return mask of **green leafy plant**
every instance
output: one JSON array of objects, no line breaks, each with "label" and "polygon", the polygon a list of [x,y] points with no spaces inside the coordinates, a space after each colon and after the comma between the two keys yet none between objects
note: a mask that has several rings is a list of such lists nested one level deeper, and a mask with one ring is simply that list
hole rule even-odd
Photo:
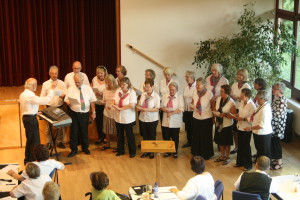
[{"label": "green leafy plant", "polygon": [[[224,75],[229,81],[232,84],[235,80],[237,70],[243,68],[248,70],[251,81],[259,77],[264,78],[268,83],[270,85],[282,78],[282,70],[281,65],[286,63],[284,55],[287,53],[297,53],[297,50],[295,46],[295,39],[292,33],[290,32],[291,28],[286,24],[280,23],[276,30],[274,24],[271,20],[263,21],[261,17],[256,17],[255,12],[251,9],[249,9],[249,5],[246,5],[243,13],[238,20],[237,23],[240,27],[240,32],[230,37],[224,37],[206,40],[196,43],[198,49],[194,58],[193,64],[195,64],[200,68],[209,69],[209,66],[214,63],[219,63],[223,65],[223,71]],[[211,72],[208,69],[206,76]]]}]

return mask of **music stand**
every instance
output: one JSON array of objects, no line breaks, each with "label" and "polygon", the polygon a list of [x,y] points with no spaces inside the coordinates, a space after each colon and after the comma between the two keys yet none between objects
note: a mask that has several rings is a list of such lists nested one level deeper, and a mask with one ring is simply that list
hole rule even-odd
[{"label": "music stand", "polygon": [[155,152],[156,154],[156,181],[160,186],[160,181],[161,163],[161,153],[169,153],[176,152],[175,149],[175,142],[173,141],[167,141],[149,140],[144,140],[142,141],[141,142],[141,152]]}]

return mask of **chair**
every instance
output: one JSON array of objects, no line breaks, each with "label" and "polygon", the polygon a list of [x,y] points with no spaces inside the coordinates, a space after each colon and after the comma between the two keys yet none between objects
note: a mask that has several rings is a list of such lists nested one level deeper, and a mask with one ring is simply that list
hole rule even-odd
[{"label": "chair", "polygon": [[262,200],[259,194],[254,194],[248,193],[237,191],[233,191],[232,194],[232,199],[235,200]]},{"label": "chair", "polygon": [[201,195],[198,195],[196,199],[197,200],[206,200],[206,198]]},{"label": "chair", "polygon": [[224,183],[223,185],[222,181],[218,180],[216,181],[214,187],[215,185],[215,195],[217,196],[217,200],[220,200],[222,196],[222,200],[223,200]]}]

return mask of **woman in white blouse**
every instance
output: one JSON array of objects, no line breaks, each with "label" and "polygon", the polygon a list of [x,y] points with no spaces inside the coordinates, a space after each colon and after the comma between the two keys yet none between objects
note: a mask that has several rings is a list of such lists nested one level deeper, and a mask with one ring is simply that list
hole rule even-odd
[{"label": "woman in white blouse", "polygon": [[[143,92],[139,101],[139,103],[136,110],[140,111],[139,119],[141,124],[141,129],[143,133],[143,140],[156,140],[156,129],[158,122],[158,113],[160,106],[160,98],[158,94],[154,92],[154,88],[155,88],[153,79],[147,79],[144,83],[144,88],[145,92]],[[150,160],[154,158],[154,153],[150,152],[152,153],[147,152],[142,154],[141,157],[142,158],[149,156]]]},{"label": "woman in white blouse", "polygon": [[268,103],[269,97],[268,91],[262,90],[258,92],[256,96],[258,105],[258,106],[251,118],[252,123],[252,127],[250,126],[244,128],[245,131],[253,131],[254,141],[257,152],[256,158],[260,157],[261,156],[266,156],[270,158],[271,154],[270,150],[271,140],[271,136],[273,131],[271,123],[272,119],[272,112],[270,104]]},{"label": "woman in white blouse", "polygon": [[120,156],[125,154],[124,143],[124,130],[126,133],[128,143],[130,158],[131,158],[135,157],[136,153],[135,136],[134,138],[133,130],[133,126],[135,123],[135,108],[137,101],[137,97],[135,92],[132,88],[131,82],[130,81],[128,77],[123,77],[120,81],[120,89],[117,90],[114,96],[114,104],[113,106],[116,110],[115,120],[116,122],[118,141],[117,148],[117,152],[116,156]]},{"label": "woman in white blouse", "polygon": [[192,144],[192,127],[193,111],[190,107],[193,96],[195,91],[196,85],[195,76],[195,72],[191,71],[187,71],[185,75],[186,85],[184,89],[183,95],[184,99],[184,106],[183,121],[185,124],[185,130],[187,134],[187,143],[182,146],[183,148],[190,147]]},{"label": "woman in white blouse", "polygon": [[190,179],[189,180],[182,190],[180,192],[177,188],[173,188],[172,187],[171,192],[175,193],[181,200],[196,200],[199,195],[203,197],[207,200],[216,200],[217,198],[214,192],[215,189],[214,184],[214,180],[212,176],[209,172],[205,172],[205,161],[202,157],[198,156],[193,156],[190,162],[191,167],[192,171],[196,173],[196,174],[197,175]]},{"label": "woman in white blouse", "polygon": [[228,80],[223,76],[222,75],[222,65],[218,63],[214,64],[212,64],[211,68],[211,72],[212,74],[206,78],[206,88],[212,92],[214,96],[215,100],[220,94],[220,88],[222,85],[226,85],[229,84]]},{"label": "woman in white blouse", "polygon": [[[240,69],[237,71],[236,78],[237,82],[234,83],[231,88],[231,98],[235,101],[237,110],[237,114],[239,112],[240,98],[241,93],[242,89],[246,88],[251,89],[250,85],[246,82],[248,82],[248,71],[245,69]],[[230,154],[233,154],[237,152],[238,144],[238,138],[237,133],[238,131],[236,126],[237,122],[238,121],[234,120],[233,129],[234,140],[235,146],[234,150],[231,151]]]},{"label": "woman in white blouse", "polygon": [[251,116],[254,112],[256,107],[254,103],[251,99],[252,94],[250,89],[246,88],[243,88],[241,92],[240,98],[239,98],[241,101],[239,105],[239,113],[238,113],[236,118],[235,118],[238,122],[237,121],[238,137],[238,142],[239,146],[237,150],[237,156],[236,163],[235,167],[244,167],[244,171],[248,171],[248,170],[252,169],[251,150],[250,142],[252,133],[251,131],[245,131],[244,128],[251,126],[250,118]]},{"label": "woman in white blouse", "polygon": [[220,148],[221,156],[214,161],[217,162],[223,162],[222,165],[227,165],[230,161],[230,146],[233,145],[233,136],[232,132],[233,118],[235,117],[236,113],[236,109],[235,104],[233,99],[229,96],[231,92],[231,87],[228,85],[222,85],[221,88],[220,93],[220,97],[218,97],[216,103],[215,107],[216,115],[216,121],[215,136],[214,141],[218,144]]},{"label": "woman in white blouse", "polygon": [[[182,116],[183,108],[184,104],[182,96],[178,94],[178,84],[175,82],[171,82],[169,85],[169,95],[165,95],[162,100],[161,110],[163,111],[163,119],[162,123],[163,137],[164,140],[168,140],[172,139],[175,143],[175,147],[176,153],[173,153],[173,158],[178,158],[179,133],[182,123]],[[168,157],[172,154],[168,153],[164,153],[164,157]]]},{"label": "woman in white blouse", "polygon": [[204,81],[202,77],[199,77],[196,82],[196,90],[193,95],[192,101],[190,106],[193,111],[192,126],[193,139],[192,146],[192,155],[198,155],[202,156],[206,160],[207,160],[214,155],[213,144],[212,136],[213,122],[212,114],[213,96],[212,92],[206,89],[205,86]]},{"label": "woman in white blouse", "polygon": [[121,86],[120,85],[120,80],[124,78],[127,74],[127,68],[126,70],[125,66],[121,65],[119,65],[116,67],[116,71],[115,72],[117,76],[115,80],[116,80],[117,85]]},{"label": "woman in white blouse", "polygon": [[96,123],[99,140],[96,141],[95,144],[100,144],[104,142],[105,135],[104,134],[102,130],[103,128],[103,117],[104,105],[101,101],[103,98],[103,93],[106,87],[105,80],[106,75],[107,77],[107,71],[106,67],[102,66],[98,66],[96,69],[96,76],[92,79],[92,83],[91,86],[92,87],[96,97],[97,97],[97,101],[95,103],[97,116],[96,117]]}]

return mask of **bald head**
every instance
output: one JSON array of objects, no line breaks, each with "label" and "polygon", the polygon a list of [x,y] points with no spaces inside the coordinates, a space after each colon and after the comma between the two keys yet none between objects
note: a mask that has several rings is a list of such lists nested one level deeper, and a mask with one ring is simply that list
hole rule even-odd
[{"label": "bald head", "polygon": [[74,61],[76,62],[73,62],[72,68],[74,73],[79,73],[81,71],[82,67],[81,63],[78,61]]},{"label": "bald head", "polygon": [[24,88],[27,89],[31,90],[32,91],[36,91],[37,85],[37,80],[34,78],[30,78],[28,79],[27,79],[24,85]]}]

